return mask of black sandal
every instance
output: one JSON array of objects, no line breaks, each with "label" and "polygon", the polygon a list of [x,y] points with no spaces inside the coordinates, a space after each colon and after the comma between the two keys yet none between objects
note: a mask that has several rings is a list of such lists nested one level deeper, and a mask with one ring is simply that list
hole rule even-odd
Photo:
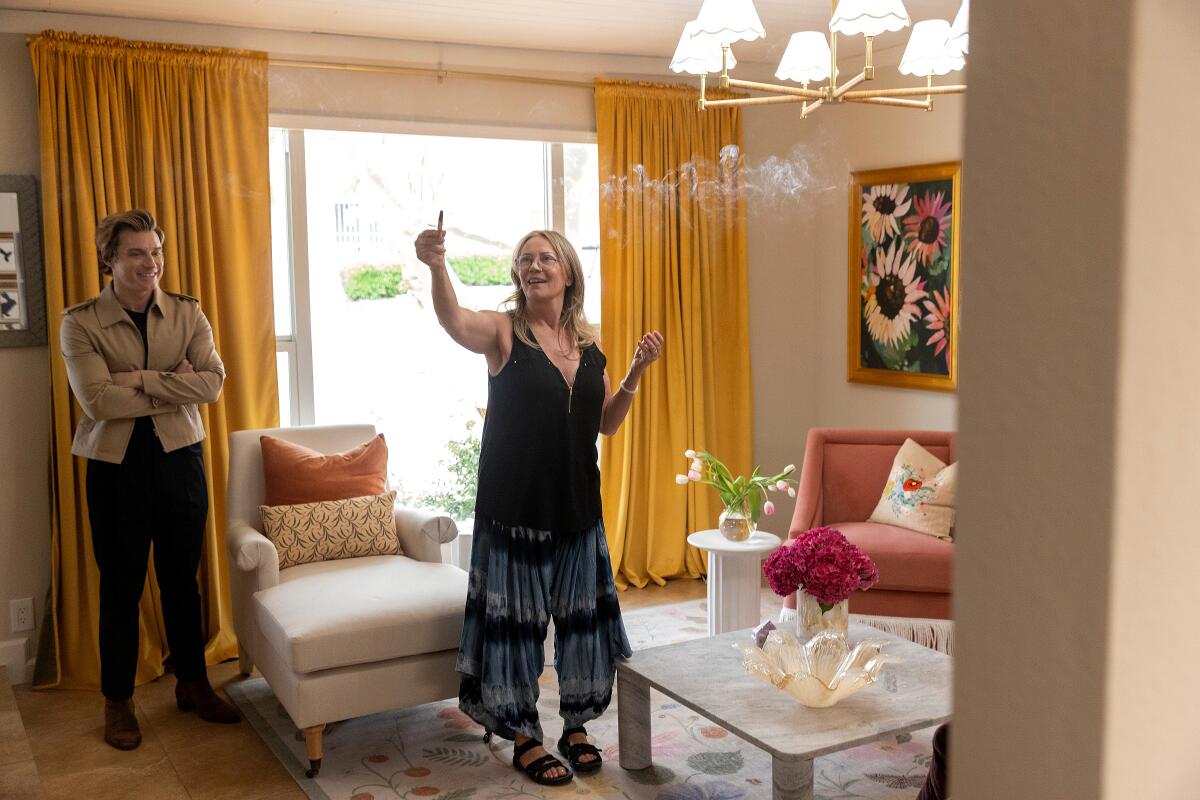
[{"label": "black sandal", "polygon": [[[553,756],[548,754],[534,760],[526,765],[522,765],[520,761],[521,756],[533,749],[543,745],[541,741],[529,739],[523,743],[514,747],[513,756],[513,764],[514,768],[525,773],[531,780],[538,784],[548,786],[556,786],[565,784],[573,780],[574,775],[563,763]],[[556,767],[565,770],[565,774],[557,777],[547,777],[547,773]]]},{"label": "black sandal", "polygon": [[[568,738],[573,734],[580,733],[587,735],[583,726],[565,729],[558,742],[558,749],[568,760],[573,770],[582,773],[591,773],[601,768],[603,762],[601,751],[589,742],[581,742],[571,743]],[[580,761],[581,757],[589,755],[595,757],[588,761]]]}]

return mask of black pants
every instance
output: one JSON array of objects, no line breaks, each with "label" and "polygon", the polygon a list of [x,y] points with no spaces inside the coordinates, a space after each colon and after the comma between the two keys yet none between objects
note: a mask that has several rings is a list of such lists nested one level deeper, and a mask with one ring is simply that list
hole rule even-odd
[{"label": "black pants", "polygon": [[139,648],[139,603],[145,582],[151,542],[168,644],[178,680],[196,680],[206,675],[197,575],[208,508],[202,449],[199,443],[165,454],[148,419],[137,422],[122,464],[88,460],[86,489],[95,558],[100,572],[99,640],[101,661],[101,688],[106,699],[123,700],[132,696]]}]

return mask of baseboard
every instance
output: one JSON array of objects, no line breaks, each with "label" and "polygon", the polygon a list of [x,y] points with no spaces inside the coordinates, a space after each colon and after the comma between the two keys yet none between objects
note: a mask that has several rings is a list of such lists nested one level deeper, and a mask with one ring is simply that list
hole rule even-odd
[{"label": "baseboard", "polygon": [[21,637],[0,642],[0,665],[6,668],[10,685],[19,685],[29,683],[32,678],[35,659],[28,657],[29,637]]}]

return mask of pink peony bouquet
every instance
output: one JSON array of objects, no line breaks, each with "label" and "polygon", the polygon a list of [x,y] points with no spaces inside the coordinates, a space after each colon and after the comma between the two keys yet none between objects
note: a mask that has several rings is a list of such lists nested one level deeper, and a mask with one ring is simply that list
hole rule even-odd
[{"label": "pink peony bouquet", "polygon": [[764,561],[763,570],[770,586],[777,595],[788,596],[799,589],[816,598],[823,612],[846,599],[856,590],[870,588],[880,579],[876,565],[859,547],[848,541],[840,531],[826,526],[807,530],[793,541],[777,550]]}]

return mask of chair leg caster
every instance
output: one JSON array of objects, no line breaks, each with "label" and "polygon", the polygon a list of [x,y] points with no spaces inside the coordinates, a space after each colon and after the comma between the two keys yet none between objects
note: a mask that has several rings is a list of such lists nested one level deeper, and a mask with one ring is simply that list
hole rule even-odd
[{"label": "chair leg caster", "polygon": [[316,759],[310,760],[310,768],[305,773],[307,778],[315,778],[319,774],[321,763],[321,759]]}]

